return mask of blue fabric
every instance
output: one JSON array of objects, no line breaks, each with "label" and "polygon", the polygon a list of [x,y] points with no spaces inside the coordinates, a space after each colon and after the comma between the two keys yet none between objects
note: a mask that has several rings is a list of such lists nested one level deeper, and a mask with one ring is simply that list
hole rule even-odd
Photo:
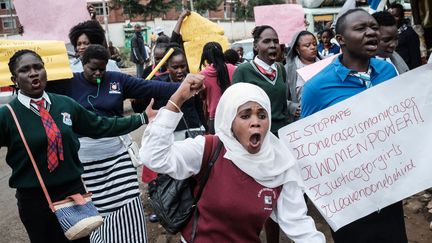
[{"label": "blue fabric", "polygon": [[123,101],[128,98],[139,99],[145,99],[149,101],[151,98],[168,100],[181,84],[179,83],[172,83],[142,79],[118,72],[113,72],[107,71],[102,79],[100,86],[99,94],[97,95],[98,89],[97,85],[89,82],[85,79],[83,73],[74,73],[73,80],[63,81],[49,82],[46,89],[51,92],[65,95],[72,98],[88,110],[93,111],[99,115],[108,116],[123,116]]},{"label": "blue fabric", "polygon": [[70,228],[77,224],[82,220],[91,217],[100,215],[99,214],[97,210],[92,201],[90,201],[83,205],[81,205],[75,204],[75,205],[68,207],[61,208],[55,211],[55,214],[64,232],[68,231]]},{"label": "blue fabric", "polygon": [[382,0],[368,0],[369,5],[371,9],[376,10],[377,10],[378,6]]},{"label": "blue fabric", "polygon": [[[329,65],[308,81],[306,83],[303,89],[301,104],[301,117],[306,117],[357,94],[367,89],[363,81],[357,77],[349,75],[351,70],[344,66],[340,61],[343,57],[342,54]],[[396,76],[397,74],[394,67],[390,63],[373,58],[371,58],[370,61],[371,75],[370,75],[372,86],[375,86]]]},{"label": "blue fabric", "polygon": [[[340,51],[340,47],[338,45],[334,44],[333,43],[329,50],[329,55],[330,53],[334,54],[338,54]],[[324,45],[323,43],[319,43],[317,47],[318,48],[318,52],[322,55],[322,53],[324,49]]]}]

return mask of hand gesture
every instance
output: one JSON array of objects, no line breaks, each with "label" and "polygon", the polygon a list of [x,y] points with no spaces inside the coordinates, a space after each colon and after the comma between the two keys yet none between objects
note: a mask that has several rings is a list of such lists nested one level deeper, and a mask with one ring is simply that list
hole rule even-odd
[{"label": "hand gesture", "polygon": [[[170,100],[175,103],[178,107],[181,107],[184,102],[195,95],[197,95],[203,88],[204,90],[204,78],[206,77],[200,74],[188,74],[185,79],[175,93],[171,96]],[[179,111],[176,107],[169,103],[168,102],[167,106],[170,110],[177,111],[175,110]],[[169,108],[174,108],[172,109]]]},{"label": "hand gesture", "polygon": [[152,98],[148,106],[147,107],[146,106],[145,113],[148,119],[148,123],[152,122],[155,118],[158,112],[158,110],[155,110],[152,108],[154,103],[154,99]]},{"label": "hand gesture", "polygon": [[92,20],[95,20],[96,18],[96,12],[94,6],[92,4],[88,4],[87,6],[87,10]]},{"label": "hand gesture", "polygon": [[191,11],[186,9],[187,10],[183,10],[179,17],[180,20],[184,20],[185,17],[190,15],[191,13]]}]

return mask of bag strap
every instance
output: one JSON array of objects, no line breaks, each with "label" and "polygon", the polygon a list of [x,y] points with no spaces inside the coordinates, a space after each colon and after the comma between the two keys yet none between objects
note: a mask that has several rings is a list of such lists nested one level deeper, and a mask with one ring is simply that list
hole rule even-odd
[{"label": "bag strap", "polygon": [[[204,156],[202,157],[206,159],[211,156],[210,155],[210,151],[212,151],[215,139],[217,141],[217,145],[215,150],[214,150],[211,158],[208,162],[207,167],[205,173],[201,179],[200,177],[199,184],[199,190],[196,195],[194,201],[195,201],[193,206],[195,207],[193,215],[193,221],[191,237],[190,243],[193,243],[196,233],[196,229],[199,215],[199,211],[197,205],[198,202],[200,198],[205,185],[207,181],[212,168],[214,164],[219,156],[220,152],[221,152],[223,143],[222,142],[218,137],[213,135],[208,135],[210,136],[205,136],[206,138],[206,142],[204,152]],[[213,141],[210,145],[209,140]],[[203,160],[203,164],[205,162],[203,158]]]},{"label": "bag strap", "polygon": [[55,210],[52,202],[42,178],[30,149],[25,138],[15,113],[12,107],[8,104],[6,104],[6,106],[10,111],[17,127],[19,133],[29,156],[35,171],[38,179],[43,191],[46,198],[48,202],[49,206],[53,213]]}]

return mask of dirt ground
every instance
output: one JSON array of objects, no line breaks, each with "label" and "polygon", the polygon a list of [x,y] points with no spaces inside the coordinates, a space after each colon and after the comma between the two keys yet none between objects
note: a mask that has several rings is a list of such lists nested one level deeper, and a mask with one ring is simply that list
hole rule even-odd
[{"label": "dirt ground", "polygon": [[[405,200],[404,201],[405,220],[409,243],[432,243],[432,230],[429,229],[429,224],[432,220],[432,214],[428,212],[427,205],[430,201],[430,207],[432,204],[432,196],[430,192],[425,191],[417,194]],[[146,211],[147,226],[149,241],[151,243],[179,243],[179,235],[172,235],[166,232],[160,224],[156,223],[150,223],[148,220],[148,215],[150,210],[147,206]],[[318,212],[312,205],[309,205],[309,213],[314,219],[319,230],[325,234],[328,243],[333,243],[330,232],[330,230],[325,221]],[[142,197],[145,205],[147,205],[147,185],[142,184],[141,189],[143,192]],[[290,243],[291,241],[281,232],[280,239],[280,243]],[[262,231],[261,237],[262,242],[266,242]]]}]

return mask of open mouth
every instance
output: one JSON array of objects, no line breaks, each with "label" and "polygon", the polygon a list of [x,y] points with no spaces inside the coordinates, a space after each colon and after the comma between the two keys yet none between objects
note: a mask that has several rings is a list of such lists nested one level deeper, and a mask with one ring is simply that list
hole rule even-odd
[{"label": "open mouth", "polygon": [[41,84],[40,80],[38,79],[34,79],[36,80],[32,80],[31,84],[32,86],[32,88],[36,89],[40,88]]},{"label": "open mouth", "polygon": [[260,145],[261,139],[261,134],[257,133],[255,133],[251,135],[250,138],[250,144],[254,147],[256,147]]},{"label": "open mouth", "polygon": [[370,39],[372,40],[368,40],[365,44],[365,47],[369,50],[376,50],[378,45],[378,40],[376,39]]}]

